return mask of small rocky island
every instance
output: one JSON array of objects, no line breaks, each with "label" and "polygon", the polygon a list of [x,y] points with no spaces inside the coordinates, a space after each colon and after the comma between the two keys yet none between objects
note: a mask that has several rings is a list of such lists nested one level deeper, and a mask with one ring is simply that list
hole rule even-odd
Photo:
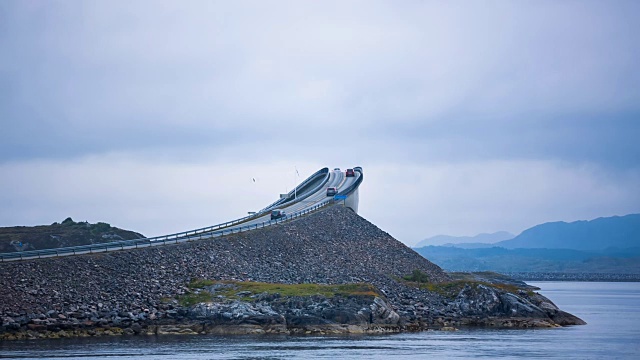
[{"label": "small rocky island", "polygon": [[553,327],[585,324],[582,320],[561,310],[550,301],[525,284],[496,274],[447,273],[349,209],[337,205],[296,220],[263,229],[212,239],[163,246],[88,255],[0,263],[0,340],[131,334],[301,334],[380,333],[429,330],[451,330],[470,326],[524,328],[537,327]]}]

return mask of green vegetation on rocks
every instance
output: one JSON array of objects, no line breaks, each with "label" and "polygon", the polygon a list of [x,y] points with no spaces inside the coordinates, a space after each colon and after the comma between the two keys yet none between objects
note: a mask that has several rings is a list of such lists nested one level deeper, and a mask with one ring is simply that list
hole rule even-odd
[{"label": "green vegetation on rocks", "polygon": [[[453,280],[455,281],[433,284],[435,283],[420,285],[421,288],[434,292],[444,297],[452,299],[456,297],[460,292],[463,289],[467,286],[475,287],[481,285],[491,288],[513,293],[517,293],[521,290],[525,290],[513,285],[507,284],[495,284],[481,281],[467,280]],[[526,289],[527,293],[531,294],[533,291]]]},{"label": "green vegetation on rocks", "polygon": [[413,271],[411,275],[404,276],[403,279],[410,282],[424,283],[428,283],[429,281],[429,276],[421,271],[417,269]]},{"label": "green vegetation on rocks", "polygon": [[212,299],[212,294],[207,291],[197,291],[195,292],[189,292],[185,294],[178,296],[178,301],[181,306],[189,307],[199,303],[206,302],[210,302]]},{"label": "green vegetation on rocks", "polygon": [[436,283],[429,283],[427,275],[415,269],[412,274],[403,277],[402,280],[406,283],[438,294],[449,299],[454,299],[464,288],[469,286],[474,287],[481,285],[498,290],[516,293],[522,290],[530,294],[532,287],[501,274],[493,272],[483,272],[469,273],[461,272],[449,273],[451,281]]},{"label": "green vegetation on rocks", "polygon": [[197,303],[211,301],[212,296],[222,296],[228,299],[250,301],[255,300],[249,295],[262,294],[278,295],[282,297],[288,297],[297,296],[302,297],[317,296],[332,297],[341,296],[345,297],[352,296],[382,296],[378,290],[372,284],[358,283],[329,285],[308,283],[300,284],[291,284],[271,283],[244,281],[218,281],[202,279],[194,279],[186,286],[191,290],[187,293],[178,297],[180,304],[184,306],[190,306]]}]

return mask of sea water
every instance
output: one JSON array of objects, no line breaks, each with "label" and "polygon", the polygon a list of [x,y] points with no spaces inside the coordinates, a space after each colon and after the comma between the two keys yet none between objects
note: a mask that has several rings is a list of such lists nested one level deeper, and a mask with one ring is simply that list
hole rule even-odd
[{"label": "sea water", "polygon": [[423,359],[427,358],[448,359],[480,358],[495,359],[535,358],[546,359],[640,359],[640,283],[566,282],[531,282],[541,288],[540,292],[552,300],[562,309],[582,318],[589,325],[550,329],[521,330],[467,329],[451,332],[431,331],[401,334],[357,336],[192,336],[133,336],[0,342],[0,358],[39,359],[164,359],[348,359]]}]

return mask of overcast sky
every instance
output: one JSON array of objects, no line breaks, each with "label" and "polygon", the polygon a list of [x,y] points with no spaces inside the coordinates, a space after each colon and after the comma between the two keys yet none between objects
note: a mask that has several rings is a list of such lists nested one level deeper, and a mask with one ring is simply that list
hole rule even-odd
[{"label": "overcast sky", "polygon": [[48,224],[72,216],[76,221],[104,222],[152,236],[198,228],[238,218],[267,205],[299,181],[321,168],[363,166],[365,178],[360,190],[360,214],[409,246],[433,234],[466,235],[504,230],[515,234],[538,223],[561,220],[568,221],[640,212],[640,1],[149,1],[0,1],[0,6],[0,226]]}]

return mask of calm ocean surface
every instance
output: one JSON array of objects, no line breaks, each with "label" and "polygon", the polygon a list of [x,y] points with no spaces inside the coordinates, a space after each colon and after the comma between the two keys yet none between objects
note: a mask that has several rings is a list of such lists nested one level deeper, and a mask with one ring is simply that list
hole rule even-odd
[{"label": "calm ocean surface", "polygon": [[381,359],[398,358],[421,359],[427,358],[448,359],[473,358],[505,359],[516,358],[565,359],[640,359],[640,283],[556,282],[530,282],[542,289],[541,293],[556,303],[559,307],[584,319],[589,325],[554,329],[522,330],[463,330],[455,332],[429,332],[389,335],[365,336],[309,337],[269,336],[258,337],[248,336],[235,337],[201,336],[122,337],[26,341],[0,343],[0,358],[19,359],[147,359],[288,359],[292,358],[349,359]]}]

